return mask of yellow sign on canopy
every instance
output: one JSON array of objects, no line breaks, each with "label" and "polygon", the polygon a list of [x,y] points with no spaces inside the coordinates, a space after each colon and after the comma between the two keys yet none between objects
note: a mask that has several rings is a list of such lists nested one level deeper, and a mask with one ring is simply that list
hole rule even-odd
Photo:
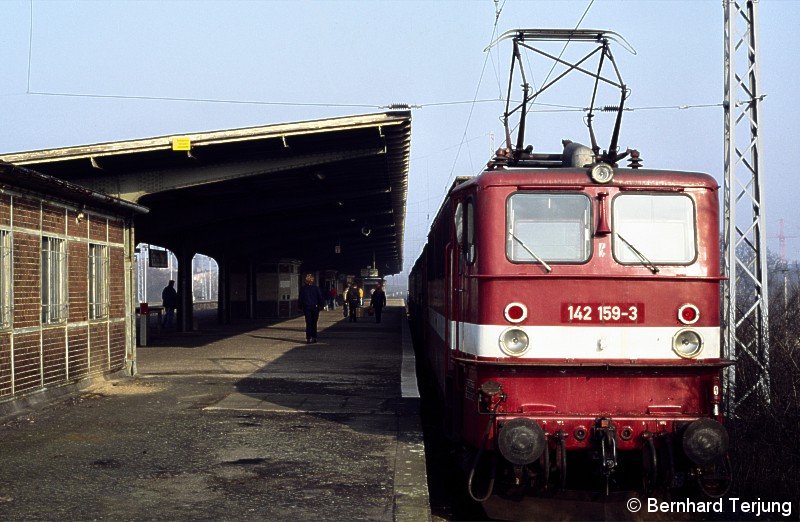
[{"label": "yellow sign on canopy", "polygon": [[191,142],[190,138],[186,137],[174,137],[172,140],[172,151],[191,151]]}]

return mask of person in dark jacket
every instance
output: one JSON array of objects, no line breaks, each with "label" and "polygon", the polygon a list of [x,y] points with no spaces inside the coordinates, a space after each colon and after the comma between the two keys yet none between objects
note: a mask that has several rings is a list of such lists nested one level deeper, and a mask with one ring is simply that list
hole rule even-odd
[{"label": "person in dark jacket", "polygon": [[320,309],[325,306],[325,301],[321,289],[315,285],[315,279],[313,275],[309,273],[304,277],[304,284],[299,293],[299,306],[305,317],[306,327],[306,343],[317,343],[317,326]]},{"label": "person in dark jacket", "polygon": [[386,306],[386,296],[384,290],[382,289],[382,285],[378,284],[372,294],[370,306],[373,308],[376,320],[376,324],[381,322],[382,309]]},{"label": "person in dark jacket", "polygon": [[167,286],[162,291],[162,303],[165,313],[162,327],[165,328],[172,326],[175,309],[177,308],[178,300],[177,290],[174,288],[175,280],[170,280]]},{"label": "person in dark jacket", "polygon": [[360,306],[359,287],[354,283],[349,289],[346,296],[348,308],[349,316],[349,322],[357,322],[357,310]]}]

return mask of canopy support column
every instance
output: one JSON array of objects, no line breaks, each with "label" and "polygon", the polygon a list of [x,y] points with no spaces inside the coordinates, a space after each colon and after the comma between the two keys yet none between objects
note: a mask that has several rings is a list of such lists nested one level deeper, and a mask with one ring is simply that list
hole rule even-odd
[{"label": "canopy support column", "polygon": [[193,277],[193,258],[195,253],[187,248],[183,247],[176,253],[178,258],[178,276],[177,285],[178,299],[177,322],[177,328],[179,332],[187,332],[193,330],[193,291],[192,287]]}]

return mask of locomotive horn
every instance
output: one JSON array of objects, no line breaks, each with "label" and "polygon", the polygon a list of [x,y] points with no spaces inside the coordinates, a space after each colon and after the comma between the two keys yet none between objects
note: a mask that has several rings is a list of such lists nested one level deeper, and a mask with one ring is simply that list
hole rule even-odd
[{"label": "locomotive horn", "polygon": [[498,442],[501,454],[512,464],[523,466],[534,462],[540,458],[546,447],[546,436],[541,427],[535,422],[526,418],[515,418],[504,423],[499,433]]},{"label": "locomotive horn", "polygon": [[726,429],[719,422],[706,418],[694,421],[687,427],[683,435],[682,443],[683,449],[687,456],[696,464],[700,466],[708,465],[726,454],[729,441]]}]

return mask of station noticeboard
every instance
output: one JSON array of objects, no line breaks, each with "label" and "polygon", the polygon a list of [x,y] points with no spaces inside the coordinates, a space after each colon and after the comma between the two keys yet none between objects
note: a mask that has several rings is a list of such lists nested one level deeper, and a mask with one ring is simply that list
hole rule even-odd
[{"label": "station noticeboard", "polygon": [[148,253],[149,253],[149,267],[156,268],[168,268],[168,250],[158,250],[150,249]]}]

